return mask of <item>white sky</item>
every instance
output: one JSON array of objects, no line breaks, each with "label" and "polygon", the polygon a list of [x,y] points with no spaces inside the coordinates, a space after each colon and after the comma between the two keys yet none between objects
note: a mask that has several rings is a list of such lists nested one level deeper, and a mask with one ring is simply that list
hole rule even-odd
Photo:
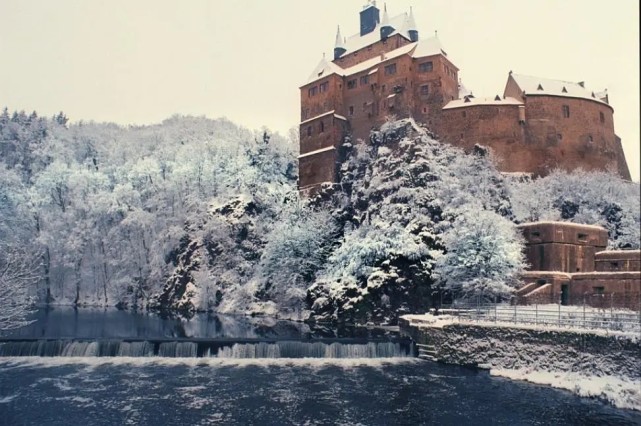
[{"label": "white sky", "polygon": [[[359,30],[358,13],[366,0],[106,0],[0,0],[0,105],[50,115],[62,110],[73,120],[113,121],[122,124],[147,124],[161,121],[175,113],[225,117],[250,128],[266,127],[284,133],[299,122],[299,88],[325,52],[331,56],[337,23],[346,37]],[[637,0],[388,0],[390,16],[408,10],[412,4],[421,38],[437,33],[451,59],[460,69],[464,84],[478,96],[502,94],[508,71],[544,77],[586,82],[586,87],[597,91],[607,87],[615,114],[615,129],[622,138],[633,179],[639,182],[639,6]]]}]

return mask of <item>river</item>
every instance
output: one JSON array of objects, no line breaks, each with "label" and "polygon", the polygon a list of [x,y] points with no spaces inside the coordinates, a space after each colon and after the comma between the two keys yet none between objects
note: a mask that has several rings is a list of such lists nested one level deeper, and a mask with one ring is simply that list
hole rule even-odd
[{"label": "river", "polygon": [[[303,324],[260,319],[213,316],[198,316],[188,321],[114,311],[52,309],[38,313],[38,322],[13,334],[12,339],[21,340],[23,347],[38,341],[59,342],[56,355],[76,344],[74,356],[17,356],[0,358],[0,425],[181,425],[185,424],[264,425],[406,425],[427,424],[450,425],[533,425],[562,424],[566,425],[641,424],[641,413],[617,409],[598,400],[577,397],[565,391],[494,377],[481,370],[439,364],[413,358],[411,348],[391,331],[360,329],[311,329]],[[124,352],[135,356],[97,356],[101,342],[103,350],[129,342],[126,350],[133,351],[131,344],[155,341],[155,350]],[[191,357],[158,356],[161,345],[173,342],[196,345]],[[317,358],[283,358],[282,356],[313,356]],[[1,343],[5,350],[17,342]]]}]

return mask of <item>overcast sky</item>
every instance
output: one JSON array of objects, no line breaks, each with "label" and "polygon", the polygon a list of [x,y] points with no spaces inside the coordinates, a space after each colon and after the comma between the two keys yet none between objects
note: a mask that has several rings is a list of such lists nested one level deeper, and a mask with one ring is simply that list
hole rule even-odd
[{"label": "overcast sky", "polygon": [[[49,115],[62,110],[73,120],[113,121],[122,124],[148,124],[158,122],[176,113],[228,118],[250,128],[266,127],[284,133],[299,122],[299,88],[325,52],[331,56],[337,23],[346,37],[359,30],[358,13],[366,0],[106,0],[0,0],[0,105]],[[543,77],[586,82],[586,87],[597,91],[607,87],[615,114],[615,129],[622,138],[633,179],[639,181],[639,1],[635,0],[388,0],[387,5],[391,16],[408,10],[412,4],[421,38],[433,35],[435,30],[453,62],[459,67],[464,84],[478,96],[502,94],[509,71]]]}]

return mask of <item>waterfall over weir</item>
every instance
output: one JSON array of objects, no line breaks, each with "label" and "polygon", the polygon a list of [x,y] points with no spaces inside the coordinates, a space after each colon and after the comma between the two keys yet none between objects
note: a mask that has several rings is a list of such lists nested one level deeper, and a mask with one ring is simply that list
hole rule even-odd
[{"label": "waterfall over weir", "polygon": [[155,357],[186,358],[201,357],[246,359],[251,358],[382,358],[413,357],[415,352],[413,344],[407,341],[397,342],[363,342],[353,343],[349,342],[297,341],[238,341],[240,342],[201,339],[197,341],[130,341],[108,340],[81,341],[71,340],[17,340],[0,342],[0,357],[38,356],[43,357]]}]

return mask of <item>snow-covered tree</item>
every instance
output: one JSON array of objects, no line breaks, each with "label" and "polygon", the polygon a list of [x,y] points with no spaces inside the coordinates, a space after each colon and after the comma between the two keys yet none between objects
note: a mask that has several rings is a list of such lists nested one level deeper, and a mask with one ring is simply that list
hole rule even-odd
[{"label": "snow-covered tree", "polygon": [[525,267],[522,238],[513,223],[493,212],[484,210],[470,210],[458,216],[450,228],[441,236],[447,252],[437,259],[434,271],[439,283],[457,298],[466,299],[477,297],[489,300],[495,300],[508,297],[514,290],[519,278]]},{"label": "snow-covered tree", "polygon": [[34,311],[33,306],[34,300],[31,296],[37,282],[40,278],[41,273],[40,266],[40,257],[31,253],[16,245],[11,245],[0,241],[0,333],[30,324],[29,315]]},{"label": "snow-covered tree", "polygon": [[640,215],[641,193],[639,183],[625,181],[615,175],[603,172],[585,172],[580,170],[569,172],[558,170],[543,178],[523,181],[516,180],[511,183],[510,197],[514,207],[517,222],[526,222],[542,220],[567,221],[578,223],[603,225],[609,232],[609,247],[615,249],[638,249],[640,244],[641,214]]}]

